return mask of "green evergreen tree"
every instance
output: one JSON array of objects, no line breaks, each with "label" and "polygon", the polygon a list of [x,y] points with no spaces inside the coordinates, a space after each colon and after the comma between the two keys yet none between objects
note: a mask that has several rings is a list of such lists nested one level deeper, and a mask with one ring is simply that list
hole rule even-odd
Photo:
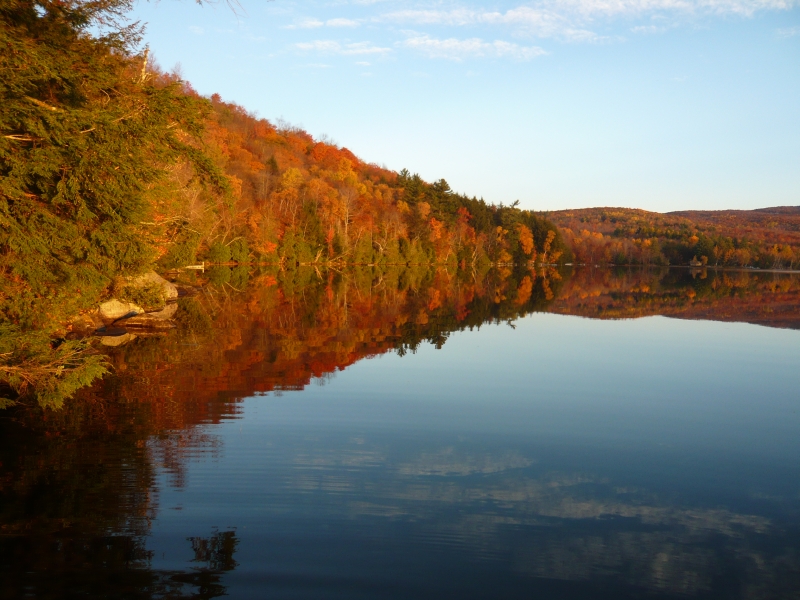
[{"label": "green evergreen tree", "polygon": [[[166,180],[167,168],[179,160],[191,161],[197,174],[223,185],[223,179],[197,143],[209,107],[207,101],[183,90],[183,84],[175,78],[156,77],[146,69],[147,53],[137,53],[142,28],[126,23],[132,0],[3,0],[0,4],[0,160],[0,322],[5,340],[18,340],[0,354],[0,377],[19,392],[17,366],[37,363],[29,350],[37,348],[43,365],[53,363],[44,340],[52,337],[70,314],[95,302],[114,276],[138,272],[155,259],[153,203],[148,200]],[[86,381],[69,375],[82,364],[71,356],[69,365],[53,367],[60,376]],[[48,392],[46,404],[58,404]]]}]

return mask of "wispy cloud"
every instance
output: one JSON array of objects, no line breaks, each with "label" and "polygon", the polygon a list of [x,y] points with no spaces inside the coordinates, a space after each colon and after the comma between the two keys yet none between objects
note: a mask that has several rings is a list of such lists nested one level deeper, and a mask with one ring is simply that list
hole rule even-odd
[{"label": "wispy cloud", "polygon": [[450,10],[403,10],[386,13],[375,20],[403,23],[458,26],[470,25],[478,23],[488,15],[501,13],[491,13],[478,11],[471,9],[462,8]]},{"label": "wispy cloud", "polygon": [[298,50],[305,51],[311,51],[328,54],[349,55],[379,55],[391,52],[391,48],[375,46],[370,42],[342,43],[332,40],[315,40],[310,42],[302,42],[294,45]]},{"label": "wispy cloud", "polygon": [[737,14],[750,16],[763,10],[787,10],[799,5],[798,0],[545,0],[536,4],[540,9],[561,14],[576,14],[593,17],[634,16],[656,13],[715,14]]},{"label": "wispy cloud", "polygon": [[663,33],[667,29],[659,26],[651,25],[646,26],[636,26],[631,28],[630,30],[632,33],[644,35]]},{"label": "wispy cloud", "polygon": [[407,38],[399,44],[404,47],[419,51],[432,58],[442,58],[459,61],[468,58],[485,57],[508,58],[519,60],[528,60],[548,53],[541,48],[534,46],[521,46],[513,43],[497,40],[490,43],[479,38],[461,39],[452,38],[446,39],[438,39],[423,35]]},{"label": "wispy cloud", "polygon": [[204,28],[197,26],[189,26],[189,30],[193,33],[197,35],[203,35],[205,32]]},{"label": "wispy cloud", "polygon": [[326,26],[331,27],[357,27],[361,24],[358,21],[345,18],[334,18],[326,21]]},{"label": "wispy cloud", "polygon": [[[589,29],[598,21],[619,18],[634,18],[655,17],[667,15],[671,18],[692,17],[707,15],[737,15],[749,17],[760,11],[789,10],[800,5],[800,0],[542,0],[529,5],[519,6],[503,12],[483,9],[455,8],[447,10],[433,9],[411,9],[388,12],[375,17],[373,21],[405,24],[462,27],[486,25],[505,26],[537,37],[560,38],[571,41],[598,41],[602,38]],[[649,30],[645,25],[638,33],[644,33]]]},{"label": "wispy cloud", "polygon": [[457,9],[445,11],[435,10],[408,10],[391,12],[380,16],[376,20],[419,25],[434,25],[458,27],[484,25],[507,26],[513,29],[539,37],[558,37],[578,41],[593,41],[598,37],[595,33],[580,27],[576,20],[553,10],[523,6],[505,12],[489,11],[478,11],[470,9]]},{"label": "wispy cloud", "polygon": [[305,18],[293,24],[283,27],[286,29],[312,29],[322,27],[326,24],[322,21],[314,18]]},{"label": "wispy cloud", "polygon": [[305,18],[283,28],[288,29],[312,29],[324,27],[357,27],[360,25],[359,21],[345,18],[333,18],[325,21],[315,18]]},{"label": "wispy cloud", "polygon": [[[382,56],[400,49],[411,50],[431,58],[442,58],[457,61],[479,58],[498,58],[526,61],[548,53],[540,46],[521,43],[518,38],[552,39],[575,43],[596,43],[623,39],[619,28],[612,34],[611,24],[618,19],[624,22],[624,31],[639,35],[658,34],[687,23],[717,15],[737,15],[748,18],[759,12],[792,10],[800,5],[800,0],[531,0],[530,3],[503,10],[453,5],[445,10],[434,4],[403,10],[369,9],[351,18],[338,17],[325,19],[313,17],[300,18],[286,28],[300,30],[356,28],[366,24],[381,30],[381,25],[391,25],[396,36],[398,28],[406,38],[393,44],[384,39],[378,43],[339,41],[332,39],[318,39],[294,44],[295,50],[308,53],[350,56]],[[787,38],[800,35],[800,27],[789,27],[777,30],[776,35]],[[441,33],[443,29],[475,30],[467,34]],[[367,2],[371,0],[348,0],[349,4]],[[517,37],[516,43],[503,40],[510,36]],[[415,31],[402,31],[406,27]],[[488,32],[496,28],[502,31]]]},{"label": "wispy cloud", "polygon": [[788,38],[800,35],[800,26],[795,27],[777,29],[777,33],[779,37]]}]

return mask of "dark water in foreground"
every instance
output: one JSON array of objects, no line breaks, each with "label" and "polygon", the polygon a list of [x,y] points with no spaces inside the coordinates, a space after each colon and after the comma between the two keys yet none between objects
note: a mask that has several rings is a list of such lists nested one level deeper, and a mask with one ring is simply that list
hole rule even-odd
[{"label": "dark water in foreground", "polygon": [[[664,274],[534,274],[467,282],[439,273],[409,284],[325,278],[292,283],[272,276],[252,277],[245,292],[213,292],[184,305],[181,327],[165,339],[139,339],[111,353],[117,374],[55,415],[13,413],[3,419],[0,476],[0,591],[7,598],[114,597],[357,598],[800,598],[800,331],[792,329],[800,284],[793,278],[716,279]],[[590,319],[605,314],[638,319]]]}]

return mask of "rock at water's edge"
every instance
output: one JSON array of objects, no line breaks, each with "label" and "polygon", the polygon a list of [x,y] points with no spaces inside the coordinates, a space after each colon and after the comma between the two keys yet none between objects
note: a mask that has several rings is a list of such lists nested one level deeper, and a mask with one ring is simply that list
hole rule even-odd
[{"label": "rock at water's edge", "polygon": [[172,318],[176,314],[178,307],[177,303],[173,303],[167,304],[161,311],[148,312],[143,315],[154,319],[167,320]]},{"label": "rock at water's edge", "polygon": [[93,311],[75,317],[69,324],[69,329],[71,333],[79,337],[83,337],[91,335],[97,330],[103,327],[104,324],[97,311]]},{"label": "rock at water's edge", "polygon": [[175,327],[174,323],[167,318],[154,316],[151,314],[140,314],[118,321],[116,324],[127,329],[138,329],[161,330],[170,329]]},{"label": "rock at water's edge", "polygon": [[101,304],[99,308],[99,314],[102,319],[107,320],[115,320],[130,315],[140,314],[144,312],[142,308],[132,303],[127,302],[123,302],[113,299]]},{"label": "rock at water's edge", "polygon": [[137,336],[130,333],[126,333],[122,335],[112,336],[100,336],[100,343],[105,346],[114,347],[121,346],[137,338]]},{"label": "rock at water's edge", "polygon": [[178,288],[173,284],[152,271],[136,277],[130,278],[129,284],[138,287],[143,287],[149,284],[155,284],[161,287],[165,299],[168,300],[178,298]]}]

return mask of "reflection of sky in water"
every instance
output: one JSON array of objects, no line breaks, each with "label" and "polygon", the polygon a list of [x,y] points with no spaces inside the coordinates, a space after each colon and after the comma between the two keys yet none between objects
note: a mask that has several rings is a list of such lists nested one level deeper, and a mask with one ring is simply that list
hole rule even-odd
[{"label": "reflection of sky in water", "polygon": [[[242,417],[207,429],[222,442],[215,452],[190,460],[184,487],[161,486],[160,510],[149,546],[157,552],[153,567],[171,568],[188,531],[235,528],[241,541],[236,557],[240,566],[225,577],[231,595],[244,594],[250,585],[310,591],[316,585],[330,598],[340,585],[343,596],[436,593],[437,587],[458,579],[466,595],[500,587],[510,596],[530,590],[530,577],[593,584],[592,590],[622,597],[633,589],[694,596],[724,592],[727,579],[756,599],[766,590],[789,590],[800,574],[799,544],[791,534],[800,524],[800,421],[797,391],[800,387],[800,333],[747,325],[648,318],[631,321],[597,321],[538,313],[514,323],[454,334],[440,352],[426,345],[415,355],[390,355],[358,363],[321,386],[246,400]],[[537,578],[539,592],[580,594],[580,588],[548,588]]]}]

